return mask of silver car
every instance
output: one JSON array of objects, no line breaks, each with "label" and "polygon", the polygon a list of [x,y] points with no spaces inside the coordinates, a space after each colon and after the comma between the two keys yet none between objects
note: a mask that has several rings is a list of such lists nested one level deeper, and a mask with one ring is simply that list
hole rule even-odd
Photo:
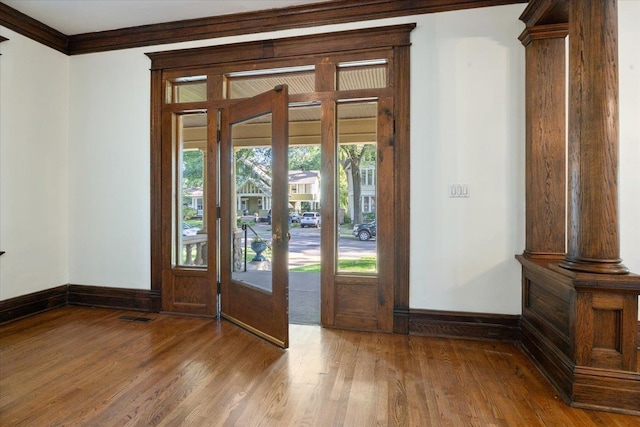
[{"label": "silver car", "polygon": [[309,227],[316,227],[316,228],[320,227],[321,221],[320,213],[316,212],[304,212],[300,218],[300,228]]}]

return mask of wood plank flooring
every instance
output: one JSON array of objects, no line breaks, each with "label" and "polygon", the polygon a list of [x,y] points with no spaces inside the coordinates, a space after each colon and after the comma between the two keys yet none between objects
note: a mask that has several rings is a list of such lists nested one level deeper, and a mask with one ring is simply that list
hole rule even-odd
[{"label": "wood plank flooring", "polygon": [[[304,325],[291,325],[291,347],[285,352],[227,322],[207,319],[67,306],[0,327],[0,426],[182,426],[363,426],[386,425],[411,426],[640,426],[640,417],[576,409],[567,406],[515,344],[339,331]],[[120,320],[122,315],[150,317],[150,323]]]}]

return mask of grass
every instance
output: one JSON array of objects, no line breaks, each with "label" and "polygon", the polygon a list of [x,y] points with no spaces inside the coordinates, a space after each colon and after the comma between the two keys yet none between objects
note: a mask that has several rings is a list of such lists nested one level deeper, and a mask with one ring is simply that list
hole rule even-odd
[{"label": "grass", "polygon": [[[375,257],[364,257],[357,260],[339,260],[338,270],[341,271],[361,273],[376,273],[376,261]],[[321,264],[310,264],[308,265],[292,268],[288,271],[297,272],[319,273],[321,268]]]}]

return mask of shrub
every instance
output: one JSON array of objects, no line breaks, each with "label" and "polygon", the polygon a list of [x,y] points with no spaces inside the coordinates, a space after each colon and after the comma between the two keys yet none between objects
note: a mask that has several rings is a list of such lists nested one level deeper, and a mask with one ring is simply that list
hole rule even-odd
[{"label": "shrub", "polygon": [[197,210],[193,208],[188,206],[184,206],[182,210],[183,214],[183,218],[184,220],[188,220],[194,218],[196,215],[197,217]]}]

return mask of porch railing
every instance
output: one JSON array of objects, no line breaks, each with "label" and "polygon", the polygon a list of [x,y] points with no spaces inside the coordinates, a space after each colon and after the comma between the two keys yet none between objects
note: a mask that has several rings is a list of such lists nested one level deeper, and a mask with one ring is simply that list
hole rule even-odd
[{"label": "porch railing", "polygon": [[193,236],[183,236],[182,241],[184,248],[184,252],[185,252],[183,265],[188,266],[202,266],[207,264],[207,248],[208,234],[197,234]]}]

